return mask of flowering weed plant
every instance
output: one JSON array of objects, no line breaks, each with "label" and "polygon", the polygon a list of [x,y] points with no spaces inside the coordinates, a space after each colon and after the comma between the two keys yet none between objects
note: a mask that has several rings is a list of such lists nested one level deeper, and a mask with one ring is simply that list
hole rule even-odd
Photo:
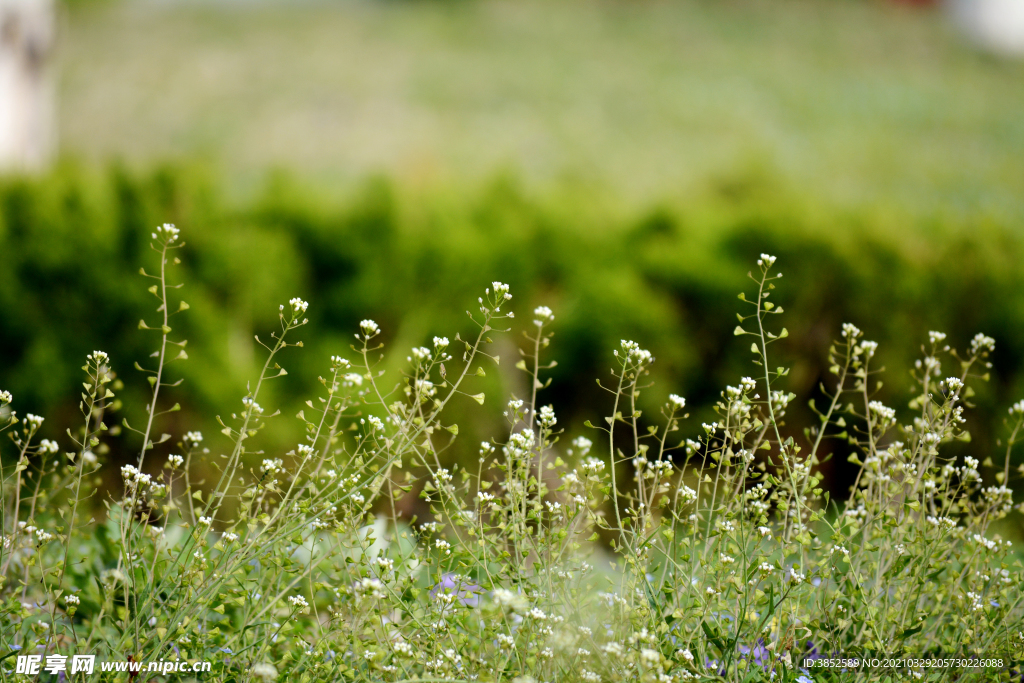
[{"label": "flowering weed plant", "polygon": [[[638,399],[650,386],[651,352],[628,340],[609,353],[613,371],[598,381],[609,410],[569,434],[543,399],[556,314],[541,305],[528,318],[516,367],[527,379],[525,395],[497,398],[478,392],[473,383],[506,362],[492,344],[516,326],[509,285],[493,281],[469,312],[466,329],[412,350],[400,375],[383,372],[382,329],[363,319],[351,347],[326,360],[317,392],[298,415],[301,427],[293,451],[262,453],[258,433],[278,413],[261,405],[264,386],[287,372],[280,363],[306,321],[307,303],[297,298],[279,306],[279,329],[260,343],[267,359],[214,440],[194,431],[156,436],[162,415],[180,409],[160,396],[187,346],[173,331],[174,317],[189,309],[169,277],[183,243],[177,229],[167,224],[151,235],[160,270],[150,275],[157,317],[138,326],[156,339],[149,367],[136,363],[152,388],[142,425],[117,420],[120,361],[98,350],[85,359],[80,426],[59,443],[37,437],[44,418],[14,412],[14,397],[0,392],[2,429],[11,437],[1,475],[0,676],[13,681],[15,655],[42,655],[41,680],[100,680],[108,674],[70,673],[59,658],[91,653],[101,659],[214,661],[206,681],[686,681],[843,681],[853,668],[814,668],[820,658],[908,658],[882,675],[932,680],[986,680],[1010,673],[1024,646],[1021,563],[992,525],[1013,511],[1011,458],[1024,426],[1024,400],[1010,408],[1004,453],[959,461],[943,456],[944,446],[960,437],[974,382],[986,379],[994,340],[979,333],[962,352],[931,331],[914,372],[918,387],[904,414],[877,401],[876,345],[849,323],[829,350],[828,401],[811,405],[819,419],[799,440],[787,435],[787,370],[771,363],[773,344],[789,335],[777,322],[775,258],[762,254],[740,306],[736,336],[751,339],[752,372],[721,393],[713,423],[689,424],[686,399],[670,393],[658,416],[642,415]],[[488,402],[506,403],[507,437],[480,445],[475,464],[446,468],[445,451],[460,434],[445,412],[453,402]],[[829,499],[818,468],[836,441],[849,445],[860,468],[847,503]],[[138,458],[120,469],[122,485],[114,492],[102,487],[109,438],[138,438]],[[989,668],[929,668],[920,657],[1002,658]],[[201,459],[218,476],[196,481]],[[140,681],[179,677],[139,673]]]}]

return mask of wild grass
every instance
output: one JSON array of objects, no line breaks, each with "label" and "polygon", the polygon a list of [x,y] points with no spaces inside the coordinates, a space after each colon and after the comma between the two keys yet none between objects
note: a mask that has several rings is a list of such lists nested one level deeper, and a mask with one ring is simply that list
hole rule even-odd
[{"label": "wild grass", "polygon": [[[735,336],[751,345],[751,373],[720,393],[712,423],[690,424],[686,399],[671,393],[656,416],[637,408],[656,356],[631,340],[609,350],[610,373],[586,388],[606,396],[605,415],[567,429],[545,400],[558,316],[544,305],[516,316],[510,285],[492,281],[467,311],[465,327],[406,352],[402,371],[387,373],[379,324],[363,319],[350,347],[324,360],[318,389],[297,417],[302,426],[289,452],[263,452],[259,432],[279,415],[263,396],[298,350],[309,304],[297,297],[279,305],[277,331],[259,339],[265,362],[234,405],[218,416],[222,434],[157,434],[166,415],[179,409],[162,398],[188,353],[174,326],[189,309],[173,276],[184,246],[177,228],[166,224],[151,235],[158,268],[144,269],[157,310],[138,327],[153,339],[153,354],[135,365],[151,389],[143,424],[118,419],[122,361],[95,350],[83,365],[80,426],[58,442],[37,439],[43,417],[13,412],[16,396],[0,394],[13,455],[0,473],[3,676],[12,677],[12,656],[95,654],[100,659],[211,661],[209,680],[524,681],[842,680],[842,673],[813,666],[822,657],[912,657],[896,673],[926,680],[985,680],[1010,670],[1022,652],[1021,563],[992,525],[1014,511],[1011,458],[1024,426],[1024,400],[1009,407],[1003,452],[952,460],[943,453],[959,438],[975,384],[987,380],[995,340],[979,332],[965,350],[953,349],[942,332],[929,331],[913,373],[917,388],[904,411],[878,402],[877,347],[854,324],[845,324],[830,351],[833,377],[801,441],[781,432],[793,395],[786,388],[787,369],[774,363],[774,345],[786,336],[775,257],[762,253],[739,300]],[[506,436],[480,444],[478,463],[453,472],[441,465],[443,454],[459,436],[450,407],[505,402]],[[824,443],[847,441],[860,468],[849,502],[832,501],[820,485]],[[499,398],[478,390],[481,377],[510,362],[527,378],[524,395]],[[101,486],[109,440],[127,438],[139,446],[115,490]],[[978,667],[928,668],[924,657],[980,657]],[[510,333],[521,341],[517,356],[498,355],[496,339]],[[200,459],[216,477],[195,480]]]}]

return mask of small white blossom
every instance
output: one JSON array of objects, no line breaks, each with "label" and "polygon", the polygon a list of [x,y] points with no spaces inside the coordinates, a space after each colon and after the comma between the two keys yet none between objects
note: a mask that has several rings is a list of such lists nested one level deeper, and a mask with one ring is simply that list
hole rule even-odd
[{"label": "small white blossom", "polygon": [[308,303],[297,297],[290,299],[289,304],[293,317],[297,317],[305,313],[308,307]]},{"label": "small white blossom", "polygon": [[842,336],[847,339],[848,342],[852,342],[863,334],[860,329],[851,323],[844,323],[842,326]]},{"label": "small white blossom", "polygon": [[165,223],[157,227],[155,232],[151,234],[152,239],[156,240],[160,239],[170,244],[176,241],[179,235],[179,230],[174,224]]},{"label": "small white blossom", "polygon": [[972,340],[971,345],[971,350],[972,354],[977,355],[988,352],[994,351],[995,345],[995,340],[979,332]]},{"label": "small white blossom", "polygon": [[555,425],[557,421],[552,405],[542,406],[539,412],[539,418],[540,424],[544,427],[549,428]]}]

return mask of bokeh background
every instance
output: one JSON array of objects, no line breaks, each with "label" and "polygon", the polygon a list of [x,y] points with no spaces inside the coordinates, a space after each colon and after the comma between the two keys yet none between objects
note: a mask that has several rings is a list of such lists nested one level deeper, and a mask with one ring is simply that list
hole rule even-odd
[{"label": "bokeh background", "polygon": [[[189,341],[189,360],[170,369],[186,381],[164,395],[184,409],[163,418],[157,433],[202,429],[212,450],[226,447],[212,416],[233,412],[263,357],[252,336],[275,328],[279,304],[296,295],[311,302],[303,347],[285,353],[288,377],[273,383],[264,405],[283,413],[261,437],[267,455],[291,449],[302,432],[294,415],[326,371],[330,354],[346,353],[360,318],[380,322],[396,370],[412,345],[470,329],[464,313],[492,279],[511,283],[519,327],[497,346],[504,362],[479,385],[494,398],[524,391],[513,348],[535,305],[555,309],[554,385],[543,393],[570,436],[609,410],[593,379],[607,378],[618,339],[633,338],[656,354],[655,387],[644,395],[650,415],[669,392],[684,394],[694,408],[687,436],[696,435],[721,387],[753,372],[747,348],[731,334],[747,272],[760,252],[776,253],[785,276],[777,296],[791,336],[778,348],[799,400],[786,429],[797,435],[812,417],[804,407],[828,380],[826,353],[842,322],[853,322],[881,344],[880,357],[889,370],[879,397],[906,416],[911,366],[930,330],[943,330],[960,349],[979,330],[998,339],[992,380],[979,391],[964,452],[999,459],[1005,407],[1024,395],[1024,62],[1015,55],[1013,0],[965,0],[948,4],[878,0],[205,0],[80,0],[52,6],[52,35],[43,33],[33,54],[43,95],[35,119],[47,136],[37,157],[9,164],[0,184],[0,387],[14,392],[17,410],[47,416],[43,435],[57,440],[76,419],[80,367],[86,352],[106,350],[123,380],[124,417],[139,423],[147,384],[132,363],[146,360],[155,340],[136,327],[155,305],[137,269],[155,264],[147,236],[158,223],[176,222],[187,243],[179,273],[190,310],[174,324]],[[501,403],[468,401],[456,409],[461,434],[449,457],[470,457],[481,438],[502,437]],[[851,482],[841,443],[826,473],[834,496],[842,496]],[[128,460],[139,447],[128,433],[112,441],[112,458]]]}]

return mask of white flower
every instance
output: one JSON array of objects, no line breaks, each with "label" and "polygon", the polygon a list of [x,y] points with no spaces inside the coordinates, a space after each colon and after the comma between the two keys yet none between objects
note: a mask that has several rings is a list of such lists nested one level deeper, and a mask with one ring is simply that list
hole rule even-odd
[{"label": "white flower", "polygon": [[848,342],[851,342],[857,338],[862,334],[861,330],[851,323],[844,323],[842,326],[842,336],[847,339]]},{"label": "white flower", "polygon": [[126,484],[134,484],[149,485],[151,482],[151,475],[142,473],[136,468],[130,465],[126,465],[121,468],[122,477],[125,479]]},{"label": "white flower", "polygon": [[676,653],[688,662],[694,662],[694,657],[689,649],[682,649]]},{"label": "white flower", "polygon": [[349,373],[344,376],[344,381],[354,386],[360,386],[363,381],[363,376],[357,373]]},{"label": "white flower", "polygon": [[45,530],[39,529],[35,533],[37,539],[39,543],[44,543],[54,538],[54,535],[47,532]]},{"label": "white flower", "polygon": [[[624,340],[620,340],[620,347],[623,352],[624,360],[627,364],[646,365],[652,363],[654,359],[653,355],[648,351],[640,348],[636,342]],[[615,350],[614,355],[619,357],[619,351]]]},{"label": "white flower", "polygon": [[308,608],[308,603],[303,596],[293,596],[288,598],[288,602],[294,607],[301,610]]},{"label": "white flower", "polygon": [[383,430],[383,423],[379,417],[371,415],[367,419],[371,426],[371,430]]},{"label": "white flower", "polygon": [[87,357],[87,360],[92,361],[95,365],[100,366],[106,364],[109,360],[108,354],[102,351],[95,351]]},{"label": "white flower", "polygon": [[411,656],[413,652],[412,646],[408,642],[404,641],[396,641],[392,646],[395,652],[401,655],[406,656]]},{"label": "white flower", "polygon": [[171,469],[176,469],[182,465],[184,461],[183,456],[174,454],[168,456],[168,463]]},{"label": "white flower", "polygon": [[[586,457],[592,448],[592,442],[584,436],[580,436],[572,441],[572,446],[578,450],[580,457]],[[1024,401],[1022,401],[1022,412],[1024,412]]]},{"label": "white flower", "polygon": [[263,459],[261,467],[261,471],[267,474],[275,474],[283,469],[283,460],[279,459]]},{"label": "white flower", "polygon": [[994,351],[995,345],[995,340],[979,332],[972,340],[971,345],[972,354],[976,355],[980,355],[981,353]]},{"label": "white flower", "polygon": [[539,412],[539,418],[541,426],[549,428],[555,425],[557,421],[552,405],[542,406]]},{"label": "white flower", "polygon": [[198,520],[199,524],[207,526],[211,525],[213,520],[210,517],[200,516]]},{"label": "white flower", "polygon": [[955,392],[961,389],[965,385],[959,378],[955,377],[950,377],[945,380],[946,387],[951,391]]},{"label": "white flower", "polygon": [[524,610],[528,604],[525,598],[519,594],[503,588],[496,588],[492,594],[494,599],[497,604],[502,607],[506,607],[515,611],[520,611]]},{"label": "white flower", "polygon": [[229,542],[234,542],[238,540],[239,536],[232,532],[225,532],[222,537],[225,540]]},{"label": "white flower", "polygon": [[431,354],[430,348],[422,347],[414,347],[411,353],[412,355],[410,359],[414,358],[417,362],[421,362],[430,358]]},{"label": "white flower", "polygon": [[187,432],[184,438],[184,442],[193,446],[197,445],[203,441],[203,436],[201,432],[197,431],[191,431]]},{"label": "white flower", "polygon": [[660,663],[661,657],[660,653],[655,650],[647,648],[641,649],[640,657],[642,661],[649,665],[655,665]]},{"label": "white flower", "polygon": [[67,605],[80,605],[80,599],[76,595],[72,594],[67,594],[69,595],[64,596],[64,600]]},{"label": "white flower", "polygon": [[526,614],[536,620],[543,620],[547,619],[547,615],[543,611],[538,608],[533,608]]},{"label": "white flower", "polygon": [[869,409],[878,422],[879,426],[884,427],[889,426],[896,423],[895,410],[886,406],[878,401],[871,401],[869,404]]},{"label": "white flower", "polygon": [[270,681],[276,679],[278,676],[278,672],[275,666],[269,663],[264,662],[253,665],[251,671],[254,676],[262,679],[265,681]]},{"label": "white flower", "polygon": [[41,425],[44,421],[43,417],[30,413],[26,415],[25,421],[31,430],[38,430]]},{"label": "white flower", "polygon": [[498,300],[508,300],[512,298],[511,294],[509,292],[510,286],[498,281],[494,281],[491,285]]},{"label": "white flower", "polygon": [[685,398],[681,397],[676,394],[669,394],[669,402],[673,408],[677,410],[681,410],[685,408],[686,402]]},{"label": "white flower", "polygon": [[58,444],[52,440],[44,439],[40,442],[39,453],[44,454],[52,454],[57,453],[58,449]]},{"label": "white flower", "polygon": [[1013,414],[1020,415],[1024,415],[1024,399],[1014,404],[1010,407],[1009,412],[1012,416]]},{"label": "white flower", "polygon": [[947,335],[944,333],[936,331],[929,331],[928,335],[930,343],[934,345],[940,343],[946,339]]},{"label": "white flower", "polygon": [[374,337],[379,331],[378,325],[373,320],[365,319],[360,322],[360,328],[366,338]]},{"label": "white flower", "polygon": [[254,401],[252,397],[247,396],[242,399],[243,404],[247,410],[251,411],[252,414],[257,415],[261,415],[263,411],[262,407],[258,403]]},{"label": "white flower", "polygon": [[863,341],[855,348],[855,352],[863,354],[867,358],[869,359],[873,357],[878,347],[878,343],[873,341]]},{"label": "white flower", "polygon": [[443,539],[437,539],[435,542],[435,547],[438,549],[443,550],[445,555],[451,555],[451,544]]},{"label": "white flower", "polygon": [[179,235],[179,229],[172,224],[165,223],[157,227],[155,232],[151,234],[153,240],[161,239],[170,244],[176,241]]},{"label": "white flower", "polygon": [[13,397],[11,393],[6,390],[2,390],[4,391],[0,391],[0,404],[5,404],[3,405],[9,404],[13,401]]},{"label": "white flower", "polygon": [[433,337],[433,342],[435,349],[439,350],[439,351],[444,349],[449,345],[449,341],[447,337],[437,337]]},{"label": "white flower", "polygon": [[776,260],[776,257],[762,252],[757,262],[758,266],[766,266],[769,268],[773,265]]},{"label": "white flower", "polygon": [[540,306],[534,309],[534,313],[535,317],[534,324],[539,327],[554,320],[554,315],[550,308],[546,306]]},{"label": "white flower", "polygon": [[308,307],[308,303],[297,297],[290,299],[289,303],[293,317],[297,317],[305,313]]},{"label": "white flower", "polygon": [[697,494],[695,490],[684,484],[679,491],[681,497],[685,503],[691,503],[697,499]]}]

